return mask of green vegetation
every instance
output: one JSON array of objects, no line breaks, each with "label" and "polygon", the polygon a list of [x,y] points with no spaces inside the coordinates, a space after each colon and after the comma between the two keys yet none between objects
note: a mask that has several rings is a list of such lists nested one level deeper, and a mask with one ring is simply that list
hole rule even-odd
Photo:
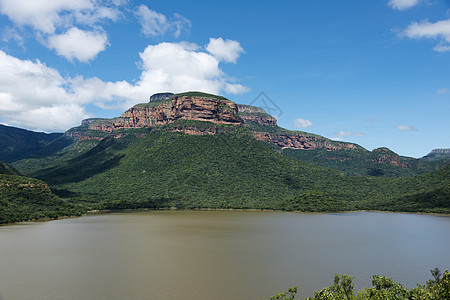
[{"label": "green vegetation", "polygon": [[[446,300],[450,299],[450,272],[447,270],[443,273],[437,268],[431,271],[433,278],[428,281],[425,286],[420,285],[410,290],[404,287],[399,283],[395,283],[393,279],[384,276],[374,275],[372,282],[373,287],[367,287],[359,291],[355,295],[354,277],[346,275],[336,274],[334,278],[334,282],[332,286],[316,291],[314,297],[306,298],[309,300],[389,300],[414,300],[418,299],[425,300]],[[279,293],[271,297],[271,300],[291,300],[295,298],[297,291],[297,287],[292,287],[287,292]]]},{"label": "green vegetation", "polygon": [[[322,138],[323,140],[327,140],[327,139],[321,136],[310,133],[304,132],[302,131],[290,130],[280,127],[276,125],[264,125],[257,123],[254,122],[246,124],[249,129],[253,131],[262,132],[266,132],[271,134],[284,135],[299,135],[307,137],[313,137]],[[333,141],[329,141],[332,142],[333,144]]]},{"label": "green vegetation", "polygon": [[446,160],[448,164],[449,162],[450,164],[450,150],[448,149],[435,149],[430,153],[423,157],[422,160],[429,161]]},{"label": "green vegetation", "polygon": [[12,162],[12,166],[17,169],[22,171],[22,173],[26,175],[31,174],[39,170],[59,165],[63,162],[76,157],[91,149],[97,145],[99,141],[95,139],[88,139],[86,140],[79,141],[67,147],[60,151],[55,154],[40,158],[29,158],[20,160],[13,163]]},{"label": "green vegetation", "polygon": [[[263,125],[253,121],[242,126],[225,125],[189,120],[179,120],[165,125],[155,125],[150,128],[118,129],[111,133],[90,130],[86,124],[69,130],[65,136],[57,135],[53,136],[21,130],[0,127],[0,137],[6,134],[13,150],[18,144],[23,146],[15,155],[15,159],[27,157],[13,162],[12,166],[27,176],[41,179],[49,184],[56,196],[44,189],[33,197],[28,189],[30,203],[26,204],[20,196],[24,189],[3,189],[0,196],[9,195],[7,204],[10,208],[17,204],[25,213],[13,220],[37,218],[39,213],[33,215],[31,207],[37,203],[48,203],[50,211],[55,211],[51,203],[60,208],[56,215],[80,213],[93,209],[179,208],[183,209],[212,208],[264,209],[292,211],[325,212],[368,210],[439,213],[450,213],[450,166],[445,159],[433,162],[398,156],[388,149],[382,148],[370,152],[357,145],[354,149],[332,151],[283,149],[272,143],[261,142],[253,138],[254,131],[277,135],[302,136],[310,138],[319,144],[339,147],[348,143],[332,141],[320,136],[304,132],[287,130],[277,126]],[[186,92],[174,96],[205,97],[220,100],[231,101],[223,97],[199,92]],[[39,137],[39,147],[23,148],[25,138],[32,136]],[[0,164],[0,174],[17,174],[13,168]],[[242,107],[259,116],[267,115],[260,108]],[[137,106],[153,106],[168,103],[170,99],[142,104]],[[97,119],[97,125],[114,123],[117,119]],[[228,102],[216,101],[218,109],[229,109]],[[196,135],[185,135],[182,131],[193,131]],[[40,205],[36,212],[45,211],[44,205]],[[5,183],[4,187],[20,186]],[[74,143],[75,137],[84,137]],[[18,135],[16,143],[11,142]],[[42,213],[47,216],[55,215]]]},{"label": "green vegetation", "polygon": [[13,175],[6,175],[0,174],[0,223],[9,223],[23,221],[28,221],[48,218],[52,219],[64,216],[78,216],[86,211],[78,205],[74,205],[67,202],[53,194],[44,182],[36,179]]},{"label": "green vegetation", "polygon": [[20,174],[17,170],[10,166],[1,162],[0,163],[0,174],[13,175],[20,175]]},{"label": "green vegetation", "polygon": [[[218,126],[208,122],[183,121],[151,129],[125,130],[122,138],[105,138],[94,147],[77,155],[67,153],[46,168],[32,172],[23,172],[27,175],[39,178],[49,183],[56,194],[67,198],[70,203],[83,203],[84,209],[165,208],[171,207],[184,208],[216,208],[271,209],[291,211],[333,211],[378,210],[450,213],[449,192],[450,166],[416,177],[392,179],[369,176],[346,176],[340,172],[302,162],[279,153],[266,143],[254,140],[246,128],[229,125]],[[169,131],[183,126],[193,126],[202,130],[217,130],[217,135],[192,136]]]},{"label": "green vegetation", "polygon": [[399,156],[390,151],[387,155],[399,163],[397,165],[386,161],[386,154],[374,151],[370,152],[362,148],[358,149],[329,151],[321,149],[308,150],[288,149],[283,149],[283,154],[298,160],[309,163],[341,171],[350,176],[357,176],[364,175],[390,177],[402,177],[418,175],[435,170],[448,164],[448,161],[427,161],[406,157]]},{"label": "green vegetation", "polygon": [[181,97],[185,96],[190,97],[203,97],[213,99],[230,101],[230,100],[222,96],[215,95],[197,91],[190,91],[188,92],[180,93],[173,95],[176,97]]},{"label": "green vegetation", "polygon": [[47,155],[56,153],[72,143],[73,143],[73,140],[65,138],[62,133],[55,133],[49,134],[30,131],[13,127],[6,126],[0,124],[0,160],[8,163],[28,157],[43,157]]},{"label": "green vegetation", "polygon": [[134,107],[148,107],[152,108],[157,107],[162,104],[171,103],[172,101],[172,99],[170,98],[166,98],[164,99],[159,101],[155,101],[144,103],[140,103],[135,105]]}]

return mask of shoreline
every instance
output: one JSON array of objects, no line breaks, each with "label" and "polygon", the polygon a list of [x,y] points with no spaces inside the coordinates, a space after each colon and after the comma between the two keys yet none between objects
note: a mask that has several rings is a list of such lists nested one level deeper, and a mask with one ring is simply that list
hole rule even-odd
[{"label": "shoreline", "polygon": [[435,216],[450,217],[450,214],[440,213],[412,212],[391,211],[369,210],[341,211],[329,211],[317,212],[295,211],[274,210],[268,209],[257,209],[221,208],[191,208],[187,209],[173,208],[160,208],[156,209],[148,208],[138,208],[136,209],[105,210],[90,210],[83,214],[78,216],[63,216],[56,218],[45,218],[33,220],[16,222],[10,223],[4,223],[0,224],[0,227],[4,226],[25,224],[32,223],[41,223],[60,220],[84,217],[85,216],[98,214],[119,213],[145,212],[154,211],[211,211],[230,211],[253,212],[268,212],[287,213],[310,214],[332,214],[355,213],[367,212],[370,213],[388,213],[405,214],[428,215]]}]

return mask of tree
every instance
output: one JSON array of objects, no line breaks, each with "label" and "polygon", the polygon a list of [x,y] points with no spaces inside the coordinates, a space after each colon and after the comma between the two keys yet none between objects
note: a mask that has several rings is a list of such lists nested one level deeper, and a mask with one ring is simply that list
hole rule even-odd
[{"label": "tree", "polygon": [[296,286],[294,287],[289,288],[289,290],[285,292],[277,292],[276,295],[271,297],[270,299],[273,300],[293,300],[297,293],[298,289]]}]

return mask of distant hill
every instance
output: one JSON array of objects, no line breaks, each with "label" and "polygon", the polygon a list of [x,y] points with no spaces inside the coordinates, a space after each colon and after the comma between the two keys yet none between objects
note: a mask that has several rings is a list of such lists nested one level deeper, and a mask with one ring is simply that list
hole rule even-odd
[{"label": "distant hill", "polygon": [[78,205],[71,204],[53,194],[46,184],[39,180],[21,176],[0,174],[0,223],[8,223],[34,220],[47,218],[51,219],[66,216],[78,216],[86,211]]},{"label": "distant hill", "polygon": [[8,163],[29,157],[42,157],[54,154],[74,142],[72,139],[63,136],[63,133],[53,133],[49,134],[40,132],[35,132],[19,128],[2,125],[0,123],[0,160]]},{"label": "distant hill", "polygon": [[450,160],[450,149],[434,149],[428,154],[421,159],[424,160],[429,161],[446,160]]}]

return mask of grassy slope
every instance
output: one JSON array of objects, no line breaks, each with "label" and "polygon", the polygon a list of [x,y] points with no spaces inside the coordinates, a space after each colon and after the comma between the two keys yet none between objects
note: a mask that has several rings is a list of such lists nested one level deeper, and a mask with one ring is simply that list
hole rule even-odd
[{"label": "grassy slope", "polygon": [[[167,207],[174,206],[184,208],[247,208],[319,211],[332,211],[366,209],[450,212],[448,200],[449,167],[419,177],[397,179],[370,177],[350,177],[336,171],[304,163],[273,151],[267,144],[254,140],[244,128],[236,128],[234,134],[207,136],[193,136],[162,131],[152,131],[144,139],[131,135],[118,139],[106,139],[93,149],[58,166],[37,172],[33,175],[50,183],[60,195],[72,197],[72,201],[87,201],[86,208],[112,208]],[[438,200],[426,202],[436,194]]]}]

